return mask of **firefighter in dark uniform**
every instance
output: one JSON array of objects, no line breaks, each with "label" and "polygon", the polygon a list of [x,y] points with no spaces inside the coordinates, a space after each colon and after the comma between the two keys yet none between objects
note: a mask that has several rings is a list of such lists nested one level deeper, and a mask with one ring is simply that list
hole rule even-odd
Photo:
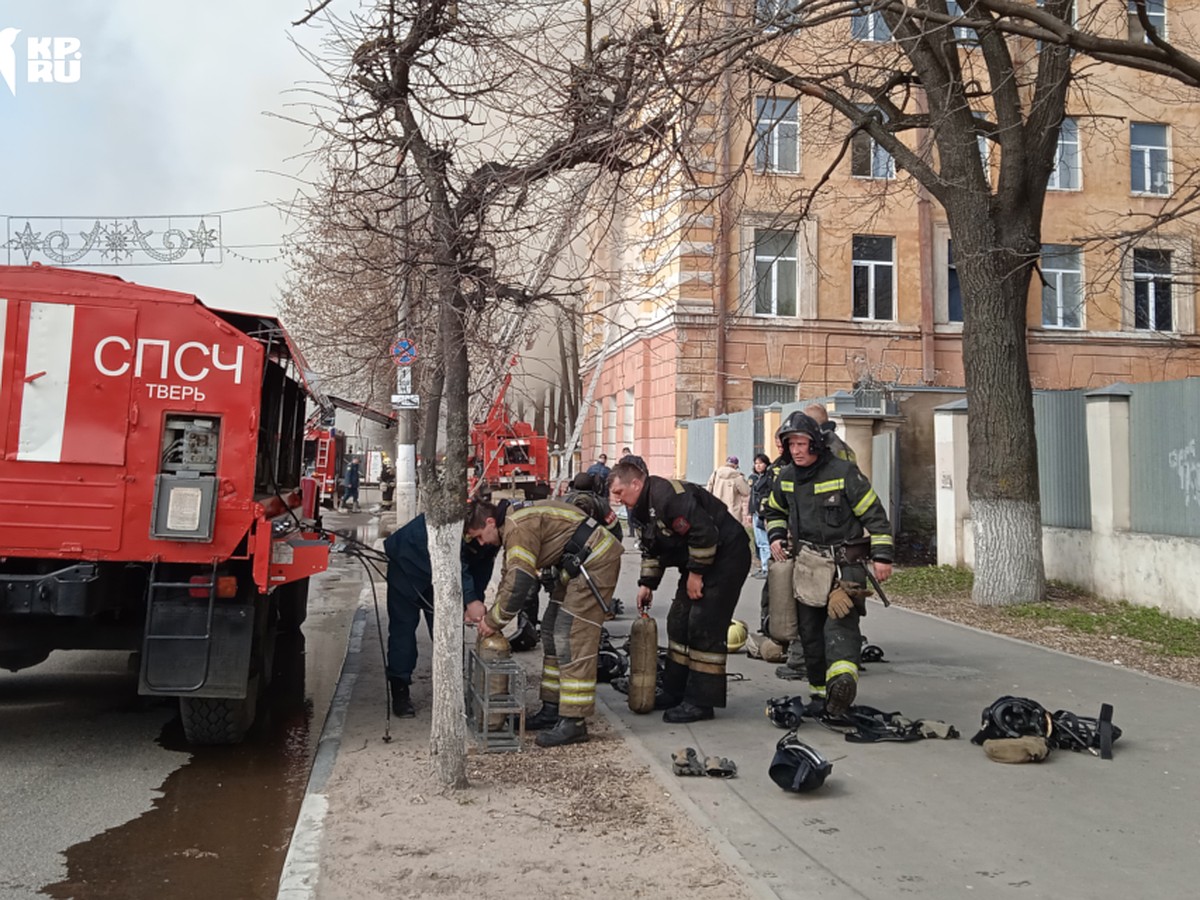
[{"label": "firefighter in dark uniform", "polygon": [[768,534],[773,558],[783,560],[803,547],[834,560],[827,595],[799,598],[799,634],[809,686],[817,698],[826,697],[825,713],[834,717],[841,715],[855,702],[861,646],[860,618],[866,611],[866,565],[872,565],[877,581],[885,581],[892,573],[893,541],[888,516],[870,483],[854,463],[837,457],[827,447],[818,422],[803,413],[793,413],[779,430],[791,462],[783,467],[766,503]]},{"label": "firefighter in dark uniform", "polygon": [[542,707],[527,723],[527,728],[544,729],[535,741],[539,746],[550,747],[583,742],[589,739],[585,719],[593,714],[599,648],[603,623],[609,616],[623,552],[622,544],[609,530],[577,506],[554,500],[537,501],[510,512],[498,523],[491,504],[476,503],[467,522],[467,535],[486,545],[503,545],[504,566],[496,600],[477,627],[484,637],[500,631],[524,607],[546,579],[554,583],[542,630],[544,657],[541,690]]},{"label": "firefighter in dark uniform", "polygon": [[750,539],[742,523],[718,499],[694,484],[649,475],[635,464],[622,462],[615,467],[610,477],[610,494],[629,509],[631,522],[637,521],[643,557],[637,600],[639,611],[648,607],[667,567],[679,567],[681,578],[667,618],[668,652],[662,690],[670,706],[662,716],[666,722],[685,723],[713,718],[714,708],[726,706],[726,662],[728,629],[751,563]]}]

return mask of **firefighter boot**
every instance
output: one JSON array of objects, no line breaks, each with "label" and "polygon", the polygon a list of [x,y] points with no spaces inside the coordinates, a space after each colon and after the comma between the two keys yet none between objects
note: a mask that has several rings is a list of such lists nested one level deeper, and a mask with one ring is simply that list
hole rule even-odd
[{"label": "firefighter boot", "polygon": [[399,678],[389,678],[392,697],[392,714],[398,718],[415,718],[415,709],[411,701],[409,683]]},{"label": "firefighter boot", "polygon": [[527,718],[525,726],[527,730],[533,731],[551,729],[558,723],[559,704],[543,701],[542,707],[534,714]]},{"label": "firefighter boot", "polygon": [[694,705],[686,700],[664,712],[663,721],[670,723],[688,723],[705,720],[714,719],[714,707]]},{"label": "firefighter boot", "polygon": [[852,662],[841,660],[830,666],[826,689],[827,698],[825,710],[827,717],[836,718],[843,716],[853,704],[856,698],[858,674],[856,665]]},{"label": "firefighter boot", "polygon": [[589,738],[585,719],[560,717],[553,728],[538,735],[534,742],[541,747],[554,747],[586,742]]}]

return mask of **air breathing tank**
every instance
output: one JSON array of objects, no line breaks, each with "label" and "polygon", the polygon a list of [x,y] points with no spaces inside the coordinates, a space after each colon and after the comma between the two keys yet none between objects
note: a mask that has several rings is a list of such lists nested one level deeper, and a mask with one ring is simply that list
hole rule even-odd
[{"label": "air breathing tank", "polygon": [[[477,644],[477,650],[480,660],[485,663],[509,659],[511,655],[511,648],[508,640],[501,632],[485,637],[479,637]],[[509,692],[509,675],[492,674],[487,676],[485,689],[489,699],[496,700],[506,699]],[[492,713],[488,718],[487,731],[498,731],[504,728],[507,713]]]},{"label": "air breathing tank", "polygon": [[629,709],[636,713],[648,713],[654,710],[657,684],[658,654],[657,623],[644,612],[632,624],[630,635],[630,667],[628,701]]},{"label": "air breathing tank", "polygon": [[790,558],[782,561],[773,559],[769,560],[767,584],[769,611],[768,628],[769,636],[776,641],[789,642],[798,639],[798,613],[793,586],[793,572],[794,560]]}]

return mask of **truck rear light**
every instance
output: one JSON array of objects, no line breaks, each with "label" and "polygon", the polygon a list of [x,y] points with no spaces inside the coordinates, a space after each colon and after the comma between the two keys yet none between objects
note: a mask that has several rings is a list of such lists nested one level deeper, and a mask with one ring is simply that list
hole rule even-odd
[{"label": "truck rear light", "polygon": [[[219,576],[216,581],[216,597],[224,599],[236,598],[238,585],[236,576]],[[199,585],[188,590],[191,597],[204,599],[209,596],[209,583],[206,576],[199,575],[189,578],[190,584]]]}]

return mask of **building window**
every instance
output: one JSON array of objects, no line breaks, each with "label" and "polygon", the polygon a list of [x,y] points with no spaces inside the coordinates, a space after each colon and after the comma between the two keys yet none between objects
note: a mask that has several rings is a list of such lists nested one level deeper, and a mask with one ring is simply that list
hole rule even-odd
[{"label": "building window", "polygon": [[[856,177],[875,179],[891,179],[895,177],[895,167],[893,157],[875,141],[867,131],[861,130],[854,134],[851,145],[852,175]],[[869,107],[863,107],[865,112],[878,112]]]},{"label": "building window", "polygon": [[[604,439],[603,446],[610,453],[616,453],[616,431],[617,401],[616,396],[612,395],[604,399]],[[604,449],[599,452],[606,452]]]},{"label": "building window", "polygon": [[776,29],[790,24],[794,21],[792,15],[799,3],[799,0],[756,0],[756,16],[758,23],[771,29]]},{"label": "building window", "polygon": [[1160,250],[1135,249],[1133,255],[1134,301],[1134,327],[1139,330],[1160,331],[1171,331],[1173,322],[1172,282],[1171,275],[1171,252]]},{"label": "building window", "polygon": [[889,236],[854,235],[852,240],[853,262],[853,318],[860,319],[889,321],[893,320],[894,238]]},{"label": "building window", "polygon": [[771,98],[759,97],[756,102],[756,170],[768,172],[795,173],[799,171],[799,111],[797,98]]},{"label": "building window", "polygon": [[[1159,38],[1167,38],[1165,0],[1145,0],[1146,17]],[[1128,39],[1132,42],[1151,43],[1148,34],[1139,17],[1136,0],[1128,0]]]},{"label": "building window", "polygon": [[797,238],[795,232],[759,229],[755,233],[755,314],[769,316],[797,316]]},{"label": "building window", "polygon": [[[953,29],[955,38],[961,45],[969,47],[978,47],[978,36],[974,29],[963,26],[957,26]],[[961,3],[956,0],[947,0],[947,11],[950,16],[955,17],[961,17],[965,16]]]},{"label": "building window", "polygon": [[854,39],[862,41],[877,42],[888,42],[891,38],[891,33],[881,11],[855,13],[851,19],[851,32]]},{"label": "building window", "polygon": [[974,118],[977,125],[977,147],[985,181],[990,185],[991,181],[991,142],[988,135],[990,128],[987,118],[983,114],[975,113]]},{"label": "building window", "polygon": [[757,407],[768,406],[775,404],[786,404],[794,402],[796,398],[796,385],[789,383],[772,382],[755,380],[752,384],[753,400],[753,406]]},{"label": "building window", "polygon": [[1080,151],[1077,121],[1068,117],[1063,119],[1060,127],[1054,169],[1051,173],[1047,185],[1048,190],[1078,190],[1081,184]]},{"label": "building window", "polygon": [[1050,328],[1082,328],[1083,288],[1080,248],[1068,245],[1047,245],[1042,246],[1041,258],[1043,326]]},{"label": "building window", "polygon": [[623,426],[623,445],[632,447],[635,440],[635,392],[631,389],[627,389],[624,393],[623,416],[622,424]]},{"label": "building window", "polygon": [[961,288],[956,266],[954,259],[952,242],[947,240],[947,321],[953,323],[961,323],[963,319],[963,309]]},{"label": "building window", "polygon": [[1130,126],[1131,166],[1131,190],[1135,193],[1169,194],[1169,170],[1167,126],[1162,124],[1142,123],[1133,122]]}]

